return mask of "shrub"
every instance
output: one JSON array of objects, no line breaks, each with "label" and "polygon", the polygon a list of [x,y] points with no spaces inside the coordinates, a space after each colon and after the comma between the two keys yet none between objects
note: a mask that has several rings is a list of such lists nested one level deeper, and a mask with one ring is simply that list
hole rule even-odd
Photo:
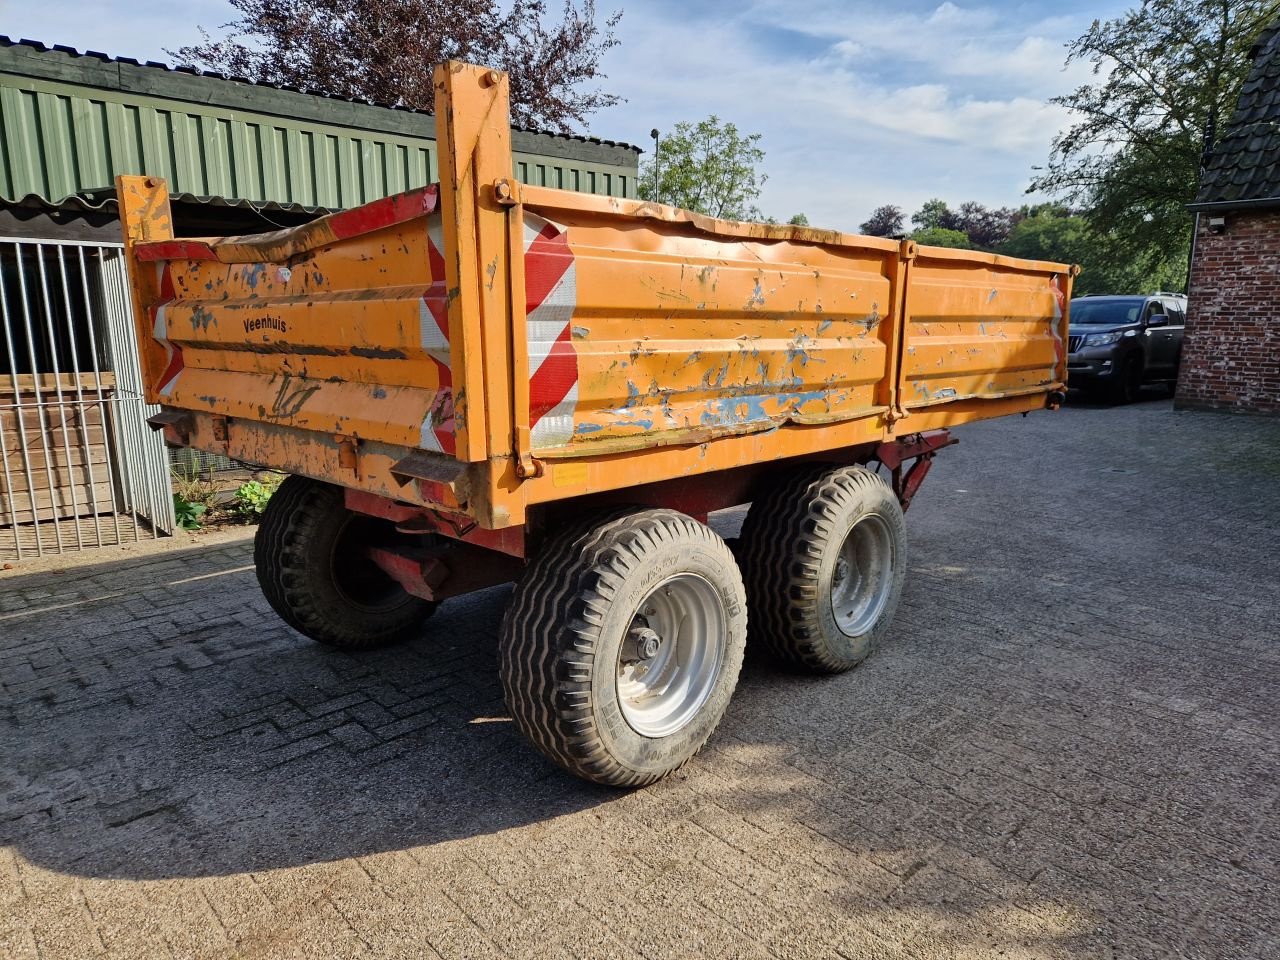
[{"label": "shrub", "polygon": [[191,501],[184,497],[181,493],[175,492],[173,496],[175,514],[178,523],[184,530],[195,530],[201,527],[200,517],[206,513],[208,508],[205,504]]},{"label": "shrub", "polygon": [[283,475],[269,474],[264,481],[252,480],[241,485],[235,492],[232,503],[232,510],[246,522],[257,522],[264,512],[271,497],[283,479]]}]

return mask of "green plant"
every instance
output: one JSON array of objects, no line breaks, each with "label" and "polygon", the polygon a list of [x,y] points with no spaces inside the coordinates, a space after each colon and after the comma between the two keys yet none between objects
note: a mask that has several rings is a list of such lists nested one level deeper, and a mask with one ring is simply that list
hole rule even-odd
[{"label": "green plant", "polygon": [[251,480],[238,487],[233,496],[232,508],[245,522],[256,522],[264,512],[271,497],[283,479],[283,475],[271,474],[264,480]]},{"label": "green plant", "polygon": [[182,494],[175,492],[173,496],[174,508],[177,521],[182,528],[188,530],[195,530],[201,527],[200,517],[207,512],[207,505],[200,503],[194,502],[185,498]]},{"label": "green plant", "polygon": [[206,476],[202,476],[199,467],[192,463],[171,465],[172,486],[175,496],[186,502],[204,507],[201,513],[213,508],[217,495],[217,484],[213,481],[211,472]]},{"label": "green plant", "polygon": [[211,476],[202,476],[198,466],[192,463],[171,465],[171,473],[174,508],[177,521],[182,528],[188,530],[200,529],[201,517],[213,508],[217,492],[217,486]]}]

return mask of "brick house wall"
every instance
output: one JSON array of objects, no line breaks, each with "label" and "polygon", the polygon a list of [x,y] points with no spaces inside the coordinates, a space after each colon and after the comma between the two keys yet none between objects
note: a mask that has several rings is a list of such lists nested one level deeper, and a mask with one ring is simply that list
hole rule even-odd
[{"label": "brick house wall", "polygon": [[[1202,213],[1190,281],[1188,313],[1176,406],[1280,415],[1280,211],[1257,210],[1232,213]],[[1210,217],[1224,217],[1226,227],[1218,234],[1209,227]]]}]

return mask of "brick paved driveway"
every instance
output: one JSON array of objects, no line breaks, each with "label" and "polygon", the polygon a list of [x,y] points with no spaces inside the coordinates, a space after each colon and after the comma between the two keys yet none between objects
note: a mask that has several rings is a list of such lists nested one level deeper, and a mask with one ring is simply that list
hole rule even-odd
[{"label": "brick paved driveway", "polygon": [[495,678],[495,635],[506,588],[446,604],[420,643],[359,658],[330,653],[292,635],[268,613],[254,582],[248,541],[0,579],[0,956],[421,956],[1280,957],[1280,838],[1277,713],[1280,702],[1280,423],[1173,411],[1168,401],[1150,400],[1130,409],[1084,408],[963,428],[961,446],[944,453],[911,515],[912,570],[892,641],[866,666],[844,677],[816,681],[752,663],[714,743],[679,776],[646,791],[624,795],[567,778],[526,748],[507,721]]}]

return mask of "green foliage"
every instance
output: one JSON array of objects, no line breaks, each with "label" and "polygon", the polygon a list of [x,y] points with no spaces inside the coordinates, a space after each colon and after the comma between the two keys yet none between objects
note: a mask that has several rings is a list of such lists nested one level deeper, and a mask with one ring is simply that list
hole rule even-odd
[{"label": "green foliage", "polygon": [[1003,254],[1028,259],[1047,260],[1081,265],[1081,273],[1074,285],[1075,295],[1148,293],[1157,290],[1181,290],[1185,284],[1187,264],[1185,253],[1179,251],[1167,256],[1134,251],[1124,239],[1097,231],[1085,218],[1062,207],[1047,204],[1030,209],[998,251]]},{"label": "green foliage", "polygon": [[1191,219],[1184,207],[1196,194],[1206,131],[1222,124],[1230,115],[1249,67],[1248,50],[1263,28],[1280,13],[1280,0],[1147,0],[1116,19],[1097,21],[1070,46],[1068,61],[1092,63],[1096,80],[1052,101],[1071,110],[1077,121],[1055,138],[1047,167],[1041,170],[1028,189],[1055,195],[1082,209],[1095,230],[1125,246],[1128,260],[1147,263],[1150,269],[1190,247]]},{"label": "green foliage", "polygon": [[201,524],[200,518],[207,512],[208,508],[205,504],[190,501],[175,491],[173,495],[174,508],[177,521],[182,528],[188,530],[195,530],[200,528]]},{"label": "green foliage", "polygon": [[919,230],[952,229],[953,215],[946,202],[938,198],[934,198],[925,202],[921,209],[912,214],[911,222]]},{"label": "green foliage", "polygon": [[283,475],[271,474],[265,481],[251,480],[238,487],[233,496],[232,509],[239,517],[247,522],[257,522],[265,510],[270,499],[283,479]]},{"label": "green foliage", "polygon": [[184,529],[191,530],[200,529],[201,519],[213,506],[216,496],[217,488],[211,477],[201,475],[199,468],[192,464],[171,466],[171,478],[175,513],[178,523]]},{"label": "green foliage", "polygon": [[201,505],[207,509],[212,507],[216,498],[217,486],[210,475],[202,475],[198,467],[190,463],[171,466],[171,479],[173,492],[185,501]]},{"label": "green foliage", "polygon": [[[917,228],[912,237],[922,243],[929,242],[939,245],[987,250],[993,250],[1005,241],[1021,216],[1021,212],[1006,208],[988,208],[975,201],[967,201],[954,210],[942,199],[932,198],[912,215],[912,222]],[[936,241],[921,240],[917,235],[925,231],[944,231]],[[963,243],[955,242],[954,232],[963,235],[967,240]]]},{"label": "green foliage", "polygon": [[660,138],[651,159],[643,167],[638,184],[638,194],[643,199],[679,207],[714,217],[735,220],[762,220],[762,215],[755,203],[767,178],[759,169],[765,155],[759,144],[762,134],[741,134],[735,124],[712,116],[696,124],[685,122],[678,123],[674,131]]},{"label": "green foliage", "polygon": [[965,249],[972,249],[973,245],[968,236],[962,231],[940,227],[925,227],[912,232],[911,238],[920,244],[925,245]]},{"label": "green foliage", "polygon": [[804,213],[797,213],[790,218],[787,222],[789,225],[802,226],[810,226],[810,222]]}]

